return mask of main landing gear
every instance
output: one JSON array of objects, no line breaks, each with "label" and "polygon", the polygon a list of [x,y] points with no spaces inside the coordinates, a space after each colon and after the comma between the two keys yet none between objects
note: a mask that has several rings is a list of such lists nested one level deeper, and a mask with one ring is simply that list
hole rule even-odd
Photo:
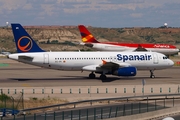
[{"label": "main landing gear", "polygon": [[[95,79],[96,75],[95,76],[94,72],[91,72],[89,75],[90,80],[91,79]],[[105,74],[101,74],[100,77],[100,79],[104,81],[104,80],[108,79],[107,78]]]},{"label": "main landing gear", "polygon": [[155,76],[153,72],[154,72],[154,70],[150,70],[150,78],[155,78]]},{"label": "main landing gear", "polygon": [[91,79],[95,79],[96,76],[95,76],[94,72],[93,72],[89,74],[89,78]]},{"label": "main landing gear", "polygon": [[101,74],[100,77],[100,79],[103,80],[101,81],[106,80],[106,78],[107,78],[105,74]]}]

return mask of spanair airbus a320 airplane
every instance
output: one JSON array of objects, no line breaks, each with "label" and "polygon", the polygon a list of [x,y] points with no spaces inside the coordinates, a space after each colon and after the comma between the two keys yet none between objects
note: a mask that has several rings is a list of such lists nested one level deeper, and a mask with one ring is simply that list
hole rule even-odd
[{"label": "spanair airbus a320 airplane", "polygon": [[126,43],[110,42],[101,42],[97,41],[93,35],[88,31],[84,25],[78,25],[79,30],[82,38],[82,43],[79,44],[87,46],[93,48],[94,48],[101,51],[122,51],[146,51],[159,52],[164,54],[167,55],[175,54],[179,52],[179,48],[178,50],[175,46],[168,44],[161,44],[139,43]]},{"label": "spanair airbus a320 airplane", "polygon": [[149,70],[150,72],[150,77],[153,78],[155,77],[153,73],[154,70],[159,70],[168,68],[173,66],[174,62],[166,57],[164,54],[153,52],[46,52],[40,48],[20,24],[11,24],[14,37],[18,53],[8,55],[9,58],[17,61],[33,65],[47,68],[51,69],[71,71],[90,71],[89,78],[95,78],[95,74],[93,73],[99,73],[100,75],[100,79],[103,80],[107,80],[106,77],[107,74],[110,74],[118,76],[135,76],[137,72],[137,70]]}]

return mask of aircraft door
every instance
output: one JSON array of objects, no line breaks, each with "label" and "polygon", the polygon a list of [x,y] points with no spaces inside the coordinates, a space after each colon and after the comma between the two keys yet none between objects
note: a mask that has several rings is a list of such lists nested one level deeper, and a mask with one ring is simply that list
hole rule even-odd
[{"label": "aircraft door", "polygon": [[49,64],[49,55],[48,54],[44,54],[44,64]]},{"label": "aircraft door", "polygon": [[154,64],[158,64],[158,56],[155,52],[153,55],[153,62]]}]

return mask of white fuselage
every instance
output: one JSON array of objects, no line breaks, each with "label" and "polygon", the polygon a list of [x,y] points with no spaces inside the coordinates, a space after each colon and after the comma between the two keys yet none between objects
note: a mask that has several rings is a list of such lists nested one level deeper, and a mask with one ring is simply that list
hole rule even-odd
[{"label": "white fuselage", "polygon": [[[133,66],[137,68],[137,70],[155,70],[168,68],[173,66],[174,62],[169,59],[165,58],[166,56],[160,53],[152,52],[37,52],[33,53],[22,53],[10,54],[8,57],[11,59],[37,66],[60,70],[68,70],[72,71],[83,70],[83,67],[94,65],[102,66],[104,60],[105,61],[110,62],[118,64],[123,67],[125,65],[129,65]],[[29,57],[33,59],[21,59],[24,57]],[[87,70],[91,72],[91,68]]]},{"label": "white fuselage", "polygon": [[[90,43],[93,44],[92,48],[93,48],[100,51],[120,51],[118,52],[127,51],[134,51],[138,48],[125,46],[115,45],[108,44],[96,43]],[[179,52],[179,49],[175,48],[169,48],[163,47],[165,48],[161,47],[163,48],[144,48],[148,51],[157,52],[167,55],[170,55],[175,54]],[[82,45],[86,43],[81,43]]]}]

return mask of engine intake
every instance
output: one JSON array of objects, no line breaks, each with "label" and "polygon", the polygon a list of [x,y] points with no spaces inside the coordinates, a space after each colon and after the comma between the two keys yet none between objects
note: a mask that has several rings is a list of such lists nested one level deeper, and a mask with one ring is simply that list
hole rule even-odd
[{"label": "engine intake", "polygon": [[112,75],[123,76],[135,76],[137,71],[138,70],[134,67],[122,67],[124,68],[120,68],[112,73],[114,74]]}]

